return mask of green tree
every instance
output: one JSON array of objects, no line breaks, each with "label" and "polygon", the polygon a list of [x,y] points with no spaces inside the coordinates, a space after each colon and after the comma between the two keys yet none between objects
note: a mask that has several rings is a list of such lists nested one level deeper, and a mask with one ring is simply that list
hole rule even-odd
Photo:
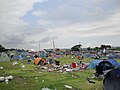
[{"label": "green tree", "polygon": [[82,45],[80,44],[78,45],[76,45],[71,48],[72,51],[79,51]]},{"label": "green tree", "polygon": [[94,50],[94,51],[98,51],[97,52],[101,49],[99,47],[95,47]]},{"label": "green tree", "polygon": [[92,49],[89,47],[87,47],[88,52],[90,50]]},{"label": "green tree", "polygon": [[111,48],[111,46],[109,45],[101,45],[100,49],[104,49]]},{"label": "green tree", "polygon": [[3,52],[5,49],[1,44],[0,47],[0,52]]}]

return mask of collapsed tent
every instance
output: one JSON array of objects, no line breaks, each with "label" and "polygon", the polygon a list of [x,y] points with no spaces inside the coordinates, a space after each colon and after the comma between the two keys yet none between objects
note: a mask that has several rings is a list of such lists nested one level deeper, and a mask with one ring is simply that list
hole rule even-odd
[{"label": "collapsed tent", "polygon": [[97,65],[96,67],[96,71],[95,76],[99,77],[100,75],[104,76],[103,84],[104,86],[104,90],[120,90],[120,86],[119,88],[120,84],[119,81],[120,83],[120,68],[116,60],[111,59],[109,60],[104,60]]},{"label": "collapsed tent", "polygon": [[46,59],[44,58],[37,58],[34,60],[34,64],[37,65],[45,65],[46,63]]},{"label": "collapsed tent", "polygon": [[111,70],[108,74],[107,72],[107,75],[104,79],[103,86],[104,84],[104,90],[120,90],[120,69],[115,69]]}]

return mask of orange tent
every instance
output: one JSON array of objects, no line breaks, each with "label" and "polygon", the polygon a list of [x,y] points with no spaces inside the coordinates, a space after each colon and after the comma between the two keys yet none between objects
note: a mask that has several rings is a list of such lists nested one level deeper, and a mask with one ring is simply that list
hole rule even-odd
[{"label": "orange tent", "polygon": [[42,58],[35,58],[34,63],[36,65],[42,65],[46,64],[46,59]]}]

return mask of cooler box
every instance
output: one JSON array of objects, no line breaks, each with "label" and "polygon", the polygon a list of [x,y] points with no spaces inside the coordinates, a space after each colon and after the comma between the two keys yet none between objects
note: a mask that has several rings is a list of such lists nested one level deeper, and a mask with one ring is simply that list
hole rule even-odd
[{"label": "cooler box", "polygon": [[76,68],[76,66],[77,66],[75,62],[72,63],[72,68]]}]

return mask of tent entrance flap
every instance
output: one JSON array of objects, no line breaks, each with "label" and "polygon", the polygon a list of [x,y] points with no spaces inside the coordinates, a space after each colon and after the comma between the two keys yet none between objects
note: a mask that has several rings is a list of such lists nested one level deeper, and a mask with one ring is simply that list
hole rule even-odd
[{"label": "tent entrance flap", "polygon": [[46,59],[42,58],[36,58],[34,62],[35,65],[42,65],[46,64]]}]

